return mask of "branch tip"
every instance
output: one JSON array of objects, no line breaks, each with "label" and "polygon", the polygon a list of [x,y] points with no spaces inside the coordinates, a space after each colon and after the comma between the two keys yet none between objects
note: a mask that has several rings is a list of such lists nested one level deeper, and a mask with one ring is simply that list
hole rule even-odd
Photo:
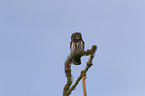
[{"label": "branch tip", "polygon": [[97,48],[96,44],[95,46],[94,44],[92,47],[93,50],[96,50]]}]

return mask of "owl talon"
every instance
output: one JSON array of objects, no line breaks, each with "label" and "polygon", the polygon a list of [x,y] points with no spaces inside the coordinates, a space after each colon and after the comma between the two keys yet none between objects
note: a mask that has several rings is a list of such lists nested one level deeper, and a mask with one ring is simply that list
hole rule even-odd
[{"label": "owl talon", "polygon": [[73,62],[74,65],[80,65],[82,63],[80,62]]}]

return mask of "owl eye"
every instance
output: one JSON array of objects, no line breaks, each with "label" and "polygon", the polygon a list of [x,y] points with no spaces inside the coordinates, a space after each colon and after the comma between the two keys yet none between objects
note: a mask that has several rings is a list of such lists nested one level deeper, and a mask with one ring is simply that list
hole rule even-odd
[{"label": "owl eye", "polygon": [[74,38],[75,37],[70,38],[73,40]]}]

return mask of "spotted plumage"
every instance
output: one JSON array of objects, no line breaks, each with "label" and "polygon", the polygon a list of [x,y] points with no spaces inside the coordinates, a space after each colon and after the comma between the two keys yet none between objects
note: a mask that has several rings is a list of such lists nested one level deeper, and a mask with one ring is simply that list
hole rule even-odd
[{"label": "spotted plumage", "polygon": [[[78,52],[83,51],[84,51],[84,40],[83,42],[81,33],[77,32],[75,33],[73,33],[71,37],[70,47],[71,53],[71,55]],[[80,65],[81,63],[81,56],[76,56],[75,58],[74,56],[73,63],[75,65]]]}]

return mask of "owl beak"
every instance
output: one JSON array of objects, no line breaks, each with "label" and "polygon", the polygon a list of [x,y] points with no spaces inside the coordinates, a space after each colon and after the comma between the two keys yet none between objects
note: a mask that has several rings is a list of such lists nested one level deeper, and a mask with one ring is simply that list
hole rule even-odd
[{"label": "owl beak", "polygon": [[79,36],[76,36],[77,39],[79,39]]}]

